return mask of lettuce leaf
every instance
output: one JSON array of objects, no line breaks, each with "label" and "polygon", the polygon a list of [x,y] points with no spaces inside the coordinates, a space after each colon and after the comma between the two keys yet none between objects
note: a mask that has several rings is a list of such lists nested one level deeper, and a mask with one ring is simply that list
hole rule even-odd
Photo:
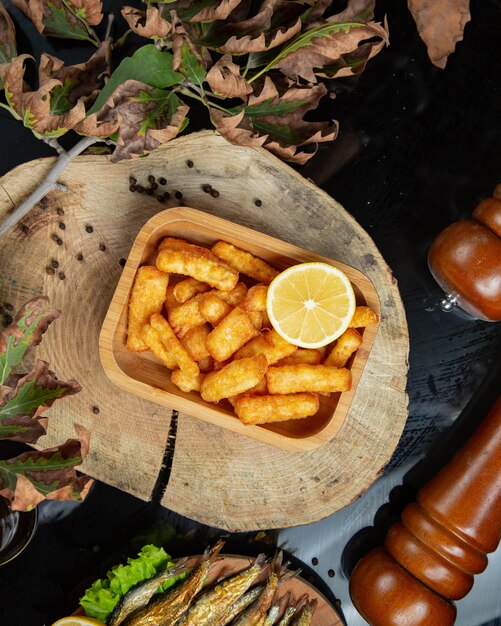
[{"label": "lettuce leaf", "polygon": [[[129,558],[126,564],[117,565],[108,572],[105,578],[95,581],[80,600],[80,604],[84,609],[87,616],[92,617],[106,623],[118,602],[132,587],[154,576],[173,564],[171,558],[163,548],[152,545],[146,545],[141,550],[136,558]],[[186,575],[174,576],[162,584],[157,592],[165,591],[182,579]]]}]

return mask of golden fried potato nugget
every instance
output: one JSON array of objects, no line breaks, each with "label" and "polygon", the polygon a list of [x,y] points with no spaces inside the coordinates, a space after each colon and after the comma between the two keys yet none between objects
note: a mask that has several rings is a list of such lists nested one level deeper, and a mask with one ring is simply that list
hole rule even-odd
[{"label": "golden fried potato nugget", "polygon": [[262,329],[264,316],[262,311],[247,311],[247,313],[253,324],[258,331]]},{"label": "golden fried potato nugget", "polygon": [[170,248],[163,248],[158,254],[156,264],[158,269],[162,271],[186,275],[208,284],[213,287],[222,291],[231,291],[237,285],[239,275],[237,270],[231,267],[222,261],[196,252],[181,250],[174,250]]},{"label": "golden fried potato nugget", "polygon": [[233,306],[216,295],[215,291],[212,291],[203,295],[199,302],[199,311],[203,318],[215,327],[233,310]]},{"label": "golden fried potato nugget", "polygon": [[198,366],[194,359],[190,356],[177,337],[169,324],[162,315],[157,313],[152,315],[150,319],[150,324],[158,333],[162,343],[168,352],[172,355],[180,369],[189,376],[194,376],[199,375],[200,371]]},{"label": "golden fried potato nugget", "polygon": [[252,338],[258,335],[258,331],[253,324],[251,319],[244,310],[237,306],[214,328],[207,338],[207,347],[212,357],[217,361],[225,361],[231,357],[234,353]]},{"label": "golden fried potato nugget", "polygon": [[351,356],[360,346],[363,340],[362,335],[354,328],[348,328],[337,340],[334,346],[324,362],[324,365],[333,366],[339,368],[343,368]]},{"label": "golden fried potato nugget", "polygon": [[167,249],[184,252],[189,252],[202,255],[215,260],[215,255],[208,248],[189,243],[182,239],[167,237],[160,242],[158,249],[158,253],[162,250]]},{"label": "golden fried potato nugget", "polygon": [[201,372],[206,373],[211,371],[215,369],[214,359],[210,356],[208,356],[198,362],[199,368]]},{"label": "golden fried potato nugget", "polygon": [[280,360],[280,361],[276,364],[280,366],[285,365],[292,365],[304,363],[304,364],[317,365],[321,363],[322,357],[321,351],[317,349],[313,349],[299,348],[296,352]]},{"label": "golden fried potato nugget", "polygon": [[171,372],[171,382],[175,385],[182,391],[185,393],[190,393],[191,391],[195,391],[199,392],[203,380],[205,376],[204,374],[193,375],[189,375],[179,369],[177,369]]},{"label": "golden fried potato nugget", "polygon": [[138,269],[132,289],[129,304],[127,335],[127,349],[134,351],[147,351],[148,347],[141,338],[141,334],[143,326],[148,323],[151,315],[160,312],[166,296],[169,278],[167,274],[152,266],[143,266]]},{"label": "golden fried potato nugget", "polygon": [[186,333],[180,340],[183,346],[192,357],[196,361],[200,364],[201,361],[211,356],[206,345],[206,340],[211,331],[211,328],[209,324],[204,324],[189,329]]},{"label": "golden fried potato nugget", "polygon": [[242,308],[247,311],[256,311],[261,312],[266,310],[266,305],[268,289],[267,285],[259,284],[249,288],[247,294],[244,299],[242,303]]},{"label": "golden fried potato nugget", "polygon": [[274,268],[264,261],[226,242],[218,241],[212,248],[212,253],[240,272],[255,279],[256,280],[267,285],[280,273]]},{"label": "golden fried potato nugget", "polygon": [[301,419],[315,414],[319,409],[319,399],[317,395],[308,393],[298,393],[287,395],[243,396],[238,397],[234,402],[235,413],[244,424],[262,424],[293,419]]},{"label": "golden fried potato nugget", "polygon": [[378,316],[370,307],[366,306],[357,306],[354,313],[353,317],[349,324],[349,328],[361,328],[378,322]]},{"label": "golden fried potato nugget", "polygon": [[285,357],[293,354],[298,350],[297,346],[289,343],[285,340],[274,330],[264,332],[247,343],[235,353],[234,358],[237,359],[262,354],[266,356],[268,364],[271,365],[279,361]]},{"label": "golden fried potato nugget", "polygon": [[183,303],[200,293],[204,293],[210,290],[212,288],[207,284],[190,277],[189,277],[179,282],[173,286],[173,294],[178,303]]},{"label": "golden fried potato nugget", "polygon": [[191,328],[205,324],[206,320],[201,314],[199,310],[199,303],[201,299],[206,294],[199,294],[184,303],[175,307],[169,311],[168,316],[169,323],[177,336],[181,338],[184,337]]},{"label": "golden fried potato nugget", "polygon": [[158,332],[150,325],[147,324],[142,327],[141,337],[144,342],[151,351],[167,368],[172,370],[178,367],[175,359],[171,353],[165,348],[160,339]]},{"label": "golden fried potato nugget", "polygon": [[250,358],[233,361],[226,365],[220,370],[211,372],[206,375],[201,385],[200,393],[203,399],[208,402],[217,402],[222,399],[241,394],[251,388],[258,384],[265,374],[267,367],[267,361],[263,354]]},{"label": "golden fried potato nugget", "polygon": [[266,377],[268,388],[270,394],[288,394],[301,392],[326,393],[347,391],[351,389],[351,372],[344,368],[339,369],[334,367],[322,365],[296,364],[298,365],[278,366],[270,367],[266,373]]},{"label": "golden fried potato nugget", "polygon": [[234,306],[238,305],[243,301],[246,296],[248,291],[246,285],[240,281],[233,290],[227,292],[218,290],[214,290],[215,295],[216,295],[226,302]]},{"label": "golden fried potato nugget", "polygon": [[163,305],[164,312],[168,316],[171,310],[175,308],[181,304],[177,300],[174,295],[174,285],[169,285],[166,291],[164,304]]}]

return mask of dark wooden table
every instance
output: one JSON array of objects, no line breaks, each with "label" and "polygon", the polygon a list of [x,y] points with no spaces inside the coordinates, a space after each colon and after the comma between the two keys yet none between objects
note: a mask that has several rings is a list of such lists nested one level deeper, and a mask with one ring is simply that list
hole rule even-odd
[{"label": "dark wooden table", "polygon": [[[452,455],[499,394],[501,374],[501,326],[473,320],[457,312],[443,314],[437,306],[442,294],[428,272],[426,252],[434,236],[450,223],[469,215],[478,201],[490,195],[495,185],[501,181],[501,5],[499,0],[472,3],[472,22],[466,26],[465,38],[443,72],[430,64],[404,3],[378,2],[378,16],[388,13],[392,45],[375,59],[359,79],[345,79],[332,85],[339,98],[324,105],[341,123],[341,135],[333,145],[322,145],[318,155],[301,171],[343,204],[372,236],[398,280],[408,319],[411,347],[408,386],[410,414],[402,439],[383,477],[357,502],[318,524],[269,534],[263,540],[282,542],[306,564],[306,571],[321,588],[339,598],[348,626],[361,626],[365,623],[352,606],[347,593],[347,575],[359,555],[381,540],[385,529],[416,489]],[[147,504],[103,484],[97,484],[84,504],[48,503],[39,506],[40,520],[36,538],[18,559],[0,569],[1,624],[43,626],[73,608],[84,580],[95,577],[135,546],[152,539],[167,542],[165,522],[184,535],[170,541],[173,554],[196,550],[218,532],[181,518],[152,502]],[[498,550],[466,599],[458,603],[458,626],[501,625],[501,600],[498,587],[501,574],[501,554]],[[53,154],[50,149],[1,109],[0,114],[0,175],[33,158]],[[262,547],[262,538],[245,535],[230,536],[228,551],[253,554]],[[38,54],[44,44],[33,27],[15,11],[22,38],[20,48],[30,47]],[[65,49],[52,40],[57,55],[75,63],[85,56],[80,48]]]}]

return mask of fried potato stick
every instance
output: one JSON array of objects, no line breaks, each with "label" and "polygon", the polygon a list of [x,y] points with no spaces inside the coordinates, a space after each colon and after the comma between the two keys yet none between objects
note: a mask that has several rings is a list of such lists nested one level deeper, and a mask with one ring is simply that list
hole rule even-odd
[{"label": "fried potato stick", "polygon": [[218,402],[219,400],[240,394],[244,392],[258,384],[265,374],[267,367],[267,361],[263,354],[256,356],[231,362],[219,370],[208,373],[202,382],[200,392],[203,399],[208,402]]},{"label": "fried potato stick", "polygon": [[173,357],[181,370],[186,374],[190,376],[194,376],[199,375],[200,371],[198,366],[194,359],[190,356],[177,337],[169,324],[161,314],[153,314],[150,319],[150,324],[158,333],[161,341],[164,346]]},{"label": "fried potato stick", "polygon": [[324,365],[332,366],[340,368],[343,368],[353,353],[359,348],[363,341],[362,336],[355,328],[348,328],[338,339],[331,351],[325,360]]},{"label": "fried potato stick", "polygon": [[259,284],[249,288],[249,289],[242,303],[242,309],[249,311],[257,311],[261,312],[266,310],[266,304],[268,289],[268,285]]},{"label": "fried potato stick", "polygon": [[285,365],[292,365],[304,363],[304,364],[317,365],[321,362],[322,358],[322,354],[320,350],[314,349],[299,348],[296,352],[280,360],[280,361],[276,364],[280,366]]},{"label": "fried potato stick", "polygon": [[262,311],[247,311],[247,313],[253,324],[257,330],[261,330],[263,326],[263,321],[264,317]]},{"label": "fried potato stick", "polygon": [[190,393],[192,391],[200,391],[201,384],[205,376],[204,374],[193,375],[189,375],[179,369],[175,369],[171,374],[171,382],[175,385],[182,391],[186,393]]},{"label": "fried potato stick", "polygon": [[168,315],[170,311],[180,305],[180,304],[175,297],[173,292],[174,288],[174,285],[169,285],[166,291],[164,304],[163,305],[164,312]]},{"label": "fried potato stick", "polygon": [[182,239],[167,237],[160,242],[158,248],[158,252],[165,249],[184,252],[189,252],[201,255],[212,259],[216,258],[209,248],[192,244]]},{"label": "fried potato stick", "polygon": [[216,326],[233,310],[233,306],[216,295],[214,291],[212,291],[203,295],[199,302],[199,311],[203,318],[209,322],[212,326]]},{"label": "fried potato stick", "polygon": [[287,356],[294,354],[298,349],[297,347],[283,339],[275,330],[271,330],[260,335],[251,340],[236,352],[234,356],[235,359],[243,358],[263,353],[266,357],[269,365],[274,364]]},{"label": "fried potato stick", "polygon": [[141,334],[143,326],[148,323],[151,314],[160,312],[165,298],[169,279],[168,275],[154,267],[150,266],[143,266],[138,269],[132,289],[129,304],[127,336],[127,349],[134,351],[147,351],[148,347],[141,338]]},{"label": "fried potato stick", "polygon": [[353,317],[349,324],[349,328],[359,328],[374,324],[378,322],[378,316],[370,307],[366,306],[357,306],[354,313]]},{"label": "fried potato stick", "polygon": [[167,368],[172,370],[178,367],[177,363],[172,354],[165,348],[160,339],[158,332],[150,325],[146,324],[142,329],[141,338],[151,351]]},{"label": "fried potato stick", "polygon": [[219,241],[212,247],[212,251],[215,255],[240,272],[255,279],[256,280],[267,285],[280,273],[274,268],[264,261],[226,242]]},{"label": "fried potato stick", "polygon": [[203,360],[211,356],[206,345],[206,340],[211,331],[211,328],[209,324],[205,324],[191,328],[190,328],[184,336],[180,338],[181,343],[194,360],[200,363]]},{"label": "fried potato stick", "polygon": [[235,352],[251,339],[257,335],[258,333],[250,318],[244,310],[237,306],[214,328],[207,338],[207,347],[212,357],[218,361],[224,361],[231,357]]},{"label": "fried potato stick", "polygon": [[206,283],[202,282],[190,277],[189,277],[173,285],[173,294],[178,303],[183,303],[200,293],[204,293],[210,290],[212,288]]},{"label": "fried potato stick", "polygon": [[270,367],[266,373],[266,377],[268,388],[270,394],[288,394],[302,392],[324,393],[348,391],[351,387],[351,372],[344,368],[339,369],[334,367],[322,365],[296,364],[298,365],[278,366]]},{"label": "fried potato stick", "polygon": [[199,294],[186,302],[170,310],[168,316],[169,323],[178,337],[184,337],[191,328],[205,324],[206,320],[201,314],[199,310],[199,303],[201,299],[205,294]]},{"label": "fried potato stick", "polygon": [[215,295],[216,295],[226,302],[234,306],[238,305],[243,301],[246,296],[248,291],[246,285],[240,281],[233,290],[227,292],[218,290],[214,290]]},{"label": "fried potato stick", "polygon": [[164,248],[158,254],[156,264],[158,269],[162,271],[186,275],[196,279],[222,291],[231,291],[237,285],[239,276],[238,271],[220,260],[203,255],[197,252]]},{"label": "fried potato stick", "polygon": [[297,393],[288,395],[243,396],[235,400],[234,407],[236,413],[240,420],[245,424],[263,424],[294,419],[301,419],[315,414],[319,409],[319,399],[317,395],[308,393]]}]

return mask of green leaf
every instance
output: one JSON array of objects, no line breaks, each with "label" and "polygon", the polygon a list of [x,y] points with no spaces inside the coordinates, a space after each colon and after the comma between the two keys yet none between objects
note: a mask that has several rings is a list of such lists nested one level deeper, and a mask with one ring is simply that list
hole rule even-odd
[{"label": "green leaf", "polygon": [[0,421],[19,415],[24,415],[34,413],[39,407],[48,407],[54,399],[62,397],[67,391],[67,387],[63,386],[52,388],[47,388],[37,385],[35,378],[26,382],[18,391],[16,395],[0,407]]},{"label": "green leaf", "polygon": [[181,45],[181,63],[179,69],[190,82],[194,84],[197,84],[202,87],[206,72],[199,60],[192,51],[186,42]]},{"label": "green leaf", "polygon": [[55,499],[81,499],[86,495],[92,480],[85,476],[78,476],[74,468],[82,462],[83,454],[88,448],[89,431],[78,426],[80,436],[84,439],[83,443],[76,439],[69,439],[61,447],[38,451],[25,452],[11,459],[0,461],[0,495],[8,499],[13,510],[29,510],[48,497]]},{"label": "green leaf", "polygon": [[48,5],[49,13],[43,16],[42,20],[48,31],[47,34],[62,38],[91,41],[88,31],[82,22],[75,19],[70,21],[69,16],[71,14],[66,7],[58,7],[49,1]]},{"label": "green leaf", "polygon": [[173,57],[170,52],[157,50],[152,43],[139,48],[131,57],[124,59],[112,74],[87,115],[98,112],[116,89],[127,80],[136,80],[153,87],[163,89],[182,82],[184,78],[182,74],[173,70]]},{"label": "green leaf", "polygon": [[274,104],[273,102],[274,98],[268,98],[259,104],[242,107],[236,107],[228,111],[233,115],[240,113],[242,109],[245,109],[245,115],[252,118],[269,115],[284,115],[294,111],[304,105],[308,100],[284,101],[280,101]]},{"label": "green leaf", "polygon": [[253,120],[253,128],[260,131],[260,133],[269,135],[269,139],[274,139],[282,142],[287,145],[296,145],[301,143],[304,139],[304,137],[298,133],[289,125],[273,124],[268,123],[261,120]]},{"label": "green leaf", "polygon": [[15,366],[19,364],[29,350],[40,342],[43,334],[53,320],[59,316],[59,312],[47,309],[48,303],[45,298],[36,298],[27,303],[19,312],[13,323],[0,334],[0,384],[4,384]]},{"label": "green leaf", "polygon": [[51,92],[50,107],[50,115],[62,115],[72,109],[74,105],[69,99],[69,95],[74,87],[78,86],[78,81],[74,80],[68,80],[62,85],[54,87]]}]

